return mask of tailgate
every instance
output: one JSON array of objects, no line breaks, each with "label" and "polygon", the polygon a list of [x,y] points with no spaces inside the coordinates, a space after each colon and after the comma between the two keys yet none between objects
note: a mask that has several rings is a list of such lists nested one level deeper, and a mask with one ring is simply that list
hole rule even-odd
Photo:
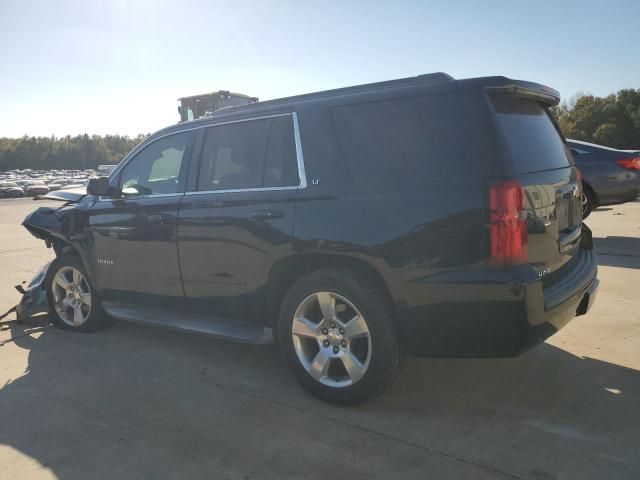
[{"label": "tailgate", "polygon": [[570,152],[544,104],[540,99],[509,93],[495,93],[490,96],[506,146],[505,171],[517,180],[523,188],[525,209],[527,214],[528,260],[536,269],[541,277],[551,274],[572,258],[580,242],[582,216],[581,199],[581,187]]}]

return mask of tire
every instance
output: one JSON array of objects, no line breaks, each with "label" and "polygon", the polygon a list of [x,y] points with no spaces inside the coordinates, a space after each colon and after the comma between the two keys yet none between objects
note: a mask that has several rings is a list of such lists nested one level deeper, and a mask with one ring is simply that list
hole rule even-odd
[{"label": "tire", "polygon": [[301,385],[312,394],[322,400],[341,405],[355,405],[376,397],[392,384],[399,370],[402,356],[401,345],[395,328],[392,308],[385,295],[365,280],[348,270],[324,269],[306,275],[297,281],[287,293],[281,307],[278,324],[278,341],[284,359]]},{"label": "tire", "polygon": [[583,184],[582,203],[583,216],[583,220],[587,218],[595,207],[595,200],[593,192],[587,184]]},{"label": "tire", "polygon": [[[108,323],[108,318],[101,305],[92,283],[80,258],[75,255],[64,254],[56,258],[49,267],[45,281],[45,285],[49,307],[49,314],[52,321],[57,327],[68,330],[82,332],[92,332],[104,328]],[[63,286],[66,282],[67,287]]]}]

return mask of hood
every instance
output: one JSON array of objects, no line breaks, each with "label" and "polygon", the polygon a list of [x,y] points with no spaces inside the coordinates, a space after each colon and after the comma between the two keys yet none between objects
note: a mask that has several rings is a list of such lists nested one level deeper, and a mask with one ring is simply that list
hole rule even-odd
[{"label": "hood", "polygon": [[81,199],[87,195],[86,187],[82,187],[62,190],[53,191],[43,195],[36,195],[34,199],[37,200],[51,200],[62,201],[70,203],[78,203]]}]

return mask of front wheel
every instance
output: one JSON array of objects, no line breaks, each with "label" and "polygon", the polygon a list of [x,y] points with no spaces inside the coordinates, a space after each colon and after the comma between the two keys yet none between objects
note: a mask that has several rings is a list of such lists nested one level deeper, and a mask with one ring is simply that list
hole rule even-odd
[{"label": "front wheel", "polygon": [[49,267],[45,283],[49,305],[49,311],[50,317],[55,325],[62,328],[75,331],[88,332],[97,330],[104,327],[107,322],[107,317],[101,306],[91,282],[81,261],[76,255],[62,255],[54,260]]},{"label": "front wheel", "polygon": [[389,386],[397,374],[400,364],[401,346],[394,326],[392,310],[384,294],[379,290],[348,271],[322,270],[305,276],[292,287],[286,296],[282,306],[278,327],[278,336],[283,355],[298,380],[309,392],[323,400],[338,404],[349,405],[361,403],[378,395]]}]

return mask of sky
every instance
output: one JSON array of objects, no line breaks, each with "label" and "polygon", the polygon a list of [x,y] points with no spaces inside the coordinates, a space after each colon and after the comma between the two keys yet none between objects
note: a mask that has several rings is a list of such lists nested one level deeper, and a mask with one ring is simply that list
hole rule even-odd
[{"label": "sky", "polygon": [[466,1],[462,0],[384,1],[277,0],[271,1],[119,0],[0,0],[0,137],[94,134],[127,134],[150,133],[178,121],[177,98],[223,89],[268,99],[340,87],[442,71],[457,78],[496,75],[539,82],[559,90],[564,100],[581,91],[603,96],[623,88],[640,88],[640,41],[638,35],[640,0],[576,1]]}]

